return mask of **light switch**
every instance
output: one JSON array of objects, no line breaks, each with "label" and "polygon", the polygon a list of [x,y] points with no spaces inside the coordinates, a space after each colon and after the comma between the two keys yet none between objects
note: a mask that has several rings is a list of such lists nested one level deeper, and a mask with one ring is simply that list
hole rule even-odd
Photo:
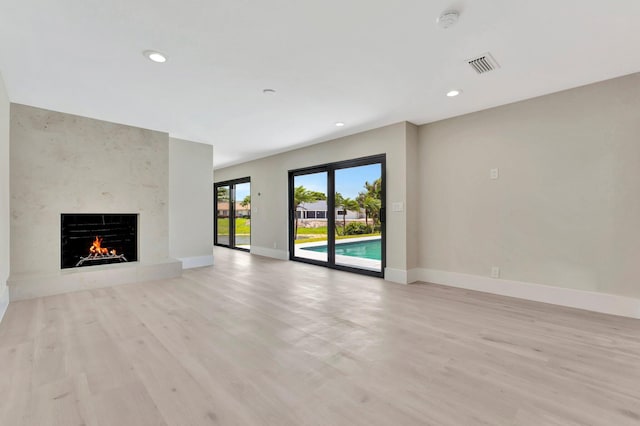
[{"label": "light switch", "polygon": [[494,278],[499,278],[500,276],[500,268],[497,266],[493,266],[491,269],[491,277]]},{"label": "light switch", "polygon": [[494,180],[499,178],[499,169],[497,168],[492,168],[494,169],[490,169],[490,179],[492,179]]},{"label": "light switch", "polygon": [[403,202],[395,202],[393,203],[392,204],[392,211],[397,212],[402,212],[403,210]]}]

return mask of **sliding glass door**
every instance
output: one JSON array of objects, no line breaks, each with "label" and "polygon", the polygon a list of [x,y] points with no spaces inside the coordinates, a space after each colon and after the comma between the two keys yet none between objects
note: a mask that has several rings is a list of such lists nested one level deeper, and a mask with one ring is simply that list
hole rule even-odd
[{"label": "sliding glass door", "polygon": [[385,255],[384,214],[384,174],[385,156],[376,156],[289,171],[290,211],[290,259],[371,275],[383,276]]},{"label": "sliding glass door", "polygon": [[309,248],[313,247],[318,248],[327,247],[328,242],[327,187],[327,180],[328,174],[325,170],[320,172],[311,172],[293,176],[293,209],[295,213],[293,220],[293,237],[295,242],[294,247],[294,257],[325,263],[328,261],[328,252],[321,250],[302,249],[302,247]]},{"label": "sliding glass door", "polygon": [[251,211],[250,178],[244,178],[231,181],[221,182],[214,184],[214,200],[216,215],[214,226],[214,244],[220,246],[239,249],[248,251],[250,249],[251,229]]},{"label": "sliding glass door", "polygon": [[336,227],[336,243],[333,248],[336,265],[382,272],[382,243],[384,238],[380,213],[382,209],[382,162],[363,165],[336,169],[334,173],[335,187]]}]

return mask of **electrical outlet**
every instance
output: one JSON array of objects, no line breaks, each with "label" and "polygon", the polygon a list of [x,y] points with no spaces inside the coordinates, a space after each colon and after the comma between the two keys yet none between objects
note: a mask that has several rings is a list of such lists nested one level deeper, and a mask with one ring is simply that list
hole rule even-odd
[{"label": "electrical outlet", "polygon": [[499,278],[500,276],[500,268],[497,266],[493,266],[491,269],[491,277],[494,278]]},{"label": "electrical outlet", "polygon": [[492,168],[494,169],[490,169],[490,179],[494,180],[499,178],[499,169],[497,168]]},{"label": "electrical outlet", "polygon": [[275,242],[273,242],[273,247],[274,249],[277,248],[277,243]]}]

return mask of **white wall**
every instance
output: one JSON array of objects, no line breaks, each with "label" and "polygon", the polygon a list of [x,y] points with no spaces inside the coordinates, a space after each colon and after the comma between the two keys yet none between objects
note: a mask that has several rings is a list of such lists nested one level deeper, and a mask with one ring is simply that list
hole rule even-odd
[{"label": "white wall", "polygon": [[[640,74],[632,75],[418,127],[402,123],[215,171],[217,182],[247,176],[252,177],[253,243],[256,253],[286,258],[287,230],[287,170],[373,154],[387,153],[388,266],[394,281],[421,281],[434,282],[604,312],[640,318],[640,187]],[[393,213],[390,207],[393,202],[405,202],[405,212]],[[499,168],[499,180],[488,179],[491,168]],[[490,278],[492,266],[500,267],[500,278]],[[271,249],[274,242],[279,250]]]},{"label": "white wall", "polygon": [[[406,145],[407,146],[406,153],[406,206],[405,206],[407,218],[406,235],[407,270],[411,270],[418,267],[419,263],[419,238],[418,229],[421,215],[419,209],[419,199],[414,195],[419,193],[419,182],[418,127],[410,123],[406,123],[407,128]],[[414,282],[413,278],[409,277],[408,282]]]},{"label": "white wall", "polygon": [[[637,283],[640,246],[640,73],[617,79],[422,126],[398,124],[215,171],[216,181],[252,177],[252,252],[287,259],[287,170],[376,154],[387,153],[387,271],[397,281],[432,278],[452,285],[481,283],[485,290],[511,294],[507,287],[541,283],[549,287],[529,286],[520,296],[549,302],[569,296],[563,304],[581,306],[577,299],[589,295],[584,307],[615,313],[619,302],[627,303],[629,316],[639,316],[640,287]],[[212,206],[210,146],[169,139],[165,134],[17,105],[11,106],[11,219],[7,216],[8,154],[7,95],[0,87],[0,181],[0,291],[9,272],[6,242],[11,231],[11,275],[46,272],[54,265],[59,270],[59,214],[64,211],[127,211],[139,205],[146,235],[159,239],[141,253],[141,262],[167,259],[171,256],[202,259],[210,254]],[[35,265],[27,260],[43,241],[50,241],[51,258]],[[502,268],[499,281],[488,278],[492,265]],[[489,180],[490,168],[500,168],[499,180]],[[392,202],[404,202],[404,212],[392,212]],[[185,189],[196,190],[200,196],[190,197]],[[611,294],[619,299],[602,299]],[[192,221],[184,228],[185,218]]]},{"label": "white wall", "polygon": [[[640,298],[640,147],[640,73],[616,79],[422,126],[419,130],[420,268],[438,271],[449,271],[483,277],[489,276],[492,265],[501,267],[501,279]],[[489,180],[490,168],[499,168],[499,180]]]},{"label": "white wall", "polygon": [[211,176],[213,168],[213,147],[209,145],[171,138],[169,144],[169,255],[182,261],[184,268],[189,268],[213,264],[213,182]]},{"label": "white wall", "polygon": [[9,301],[9,294],[6,287],[6,283],[9,276],[10,268],[10,212],[9,208],[10,192],[9,188],[10,174],[10,163],[9,156],[10,138],[9,134],[10,130],[10,104],[2,76],[0,73],[0,321],[3,316]]},{"label": "white wall", "polygon": [[[166,133],[132,127],[11,103],[10,155],[11,167],[11,276],[9,282],[12,297],[25,298],[112,284],[179,275],[180,263],[169,258],[169,224],[168,219],[169,179],[169,139]],[[60,214],[77,213],[139,213],[139,250],[137,264],[108,265],[109,272],[99,279],[94,275],[89,279],[84,274],[98,270],[99,267],[60,271]]]},{"label": "white wall", "polygon": [[284,259],[288,258],[288,170],[332,162],[386,153],[387,211],[387,277],[395,281],[406,282],[407,266],[407,222],[406,209],[401,212],[392,212],[391,203],[400,202],[407,204],[406,183],[407,153],[407,133],[411,131],[411,125],[404,122],[273,156],[214,171],[216,182],[251,176],[252,224],[252,252]]}]

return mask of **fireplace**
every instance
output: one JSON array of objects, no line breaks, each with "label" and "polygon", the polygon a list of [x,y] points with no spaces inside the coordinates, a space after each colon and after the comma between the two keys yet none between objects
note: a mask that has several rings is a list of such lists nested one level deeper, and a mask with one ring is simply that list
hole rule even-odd
[{"label": "fireplace", "polygon": [[61,269],[137,261],[137,238],[138,214],[63,214],[61,216]]}]

